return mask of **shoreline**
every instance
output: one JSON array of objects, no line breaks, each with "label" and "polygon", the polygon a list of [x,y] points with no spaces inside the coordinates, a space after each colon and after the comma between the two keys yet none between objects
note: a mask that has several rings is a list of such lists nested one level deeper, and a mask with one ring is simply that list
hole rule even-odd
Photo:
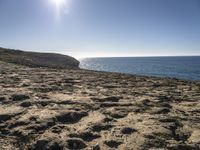
[{"label": "shoreline", "polygon": [[178,80],[188,82],[192,82],[199,83],[200,85],[200,80],[193,80],[181,78],[173,77],[167,76],[169,77],[165,76],[158,76],[160,75],[156,76],[152,75],[153,76],[149,75],[134,74],[129,73],[115,72],[109,71],[105,71],[95,70],[80,68],[80,70],[90,71],[92,72],[107,73],[116,74],[120,74],[124,75],[133,76],[133,77],[136,76],[140,77],[155,78],[163,79]]},{"label": "shoreline", "polygon": [[115,72],[133,74],[140,75],[160,77],[168,77],[181,79],[185,80],[200,81],[200,77],[199,75],[200,71],[199,67],[200,61],[199,57],[164,57],[166,58],[160,57],[156,57],[158,58],[152,57],[144,57],[140,58],[132,57],[125,58],[127,57],[121,57],[119,58],[92,58],[84,59],[80,61],[80,68],[95,70],[100,70],[102,71]]},{"label": "shoreline", "polygon": [[0,149],[5,150],[14,150],[23,149],[27,150],[50,149],[91,149],[96,150],[100,149],[104,150],[111,149],[129,149],[133,150],[164,149],[170,150],[189,149],[200,149],[200,142],[199,138],[200,134],[200,110],[199,112],[200,105],[199,101],[200,97],[200,86],[199,82],[189,81],[167,78],[142,76],[80,69],[69,69],[32,68],[5,63],[0,62],[0,141]]}]

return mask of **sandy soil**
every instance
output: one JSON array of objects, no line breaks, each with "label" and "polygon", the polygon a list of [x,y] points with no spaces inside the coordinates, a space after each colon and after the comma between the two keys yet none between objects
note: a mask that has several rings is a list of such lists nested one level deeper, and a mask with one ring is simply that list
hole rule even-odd
[{"label": "sandy soil", "polygon": [[110,149],[133,150],[143,150],[147,149],[162,150],[166,149],[173,150],[200,150],[200,83],[173,79],[136,76],[113,73],[108,73],[80,70],[62,70],[38,68],[32,69],[30,68],[17,66],[0,62],[0,150],[22,150],[26,149],[33,150],[53,150],[82,149],[105,150]]}]

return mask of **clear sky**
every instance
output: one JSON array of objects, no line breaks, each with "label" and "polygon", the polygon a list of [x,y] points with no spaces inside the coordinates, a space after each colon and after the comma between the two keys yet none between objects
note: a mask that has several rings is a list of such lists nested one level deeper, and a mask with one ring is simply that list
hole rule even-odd
[{"label": "clear sky", "polygon": [[11,48],[44,52],[57,52],[71,55],[77,57],[110,56],[137,56],[180,55],[200,55],[200,0],[0,0],[0,47],[4,47]]}]

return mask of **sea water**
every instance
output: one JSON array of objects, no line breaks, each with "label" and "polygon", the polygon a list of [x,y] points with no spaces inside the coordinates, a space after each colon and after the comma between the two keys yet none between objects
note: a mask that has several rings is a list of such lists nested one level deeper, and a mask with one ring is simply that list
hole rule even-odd
[{"label": "sea water", "polygon": [[181,79],[194,80],[200,80],[200,56],[192,56],[188,57],[123,57],[101,58],[89,58],[81,59],[80,62],[80,68],[92,70],[103,71],[124,73],[142,75],[152,76],[165,77],[172,77]]}]

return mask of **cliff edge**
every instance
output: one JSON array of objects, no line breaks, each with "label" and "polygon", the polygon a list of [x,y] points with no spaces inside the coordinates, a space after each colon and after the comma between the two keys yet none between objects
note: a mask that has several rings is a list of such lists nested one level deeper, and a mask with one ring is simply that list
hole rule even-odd
[{"label": "cliff edge", "polygon": [[79,61],[72,57],[64,55],[53,53],[43,53],[31,52],[27,52],[19,50],[15,50],[11,49],[0,48],[0,61],[6,62],[8,63],[12,63],[25,66],[36,68],[34,67],[41,67],[65,69],[78,69],[79,67]]}]

